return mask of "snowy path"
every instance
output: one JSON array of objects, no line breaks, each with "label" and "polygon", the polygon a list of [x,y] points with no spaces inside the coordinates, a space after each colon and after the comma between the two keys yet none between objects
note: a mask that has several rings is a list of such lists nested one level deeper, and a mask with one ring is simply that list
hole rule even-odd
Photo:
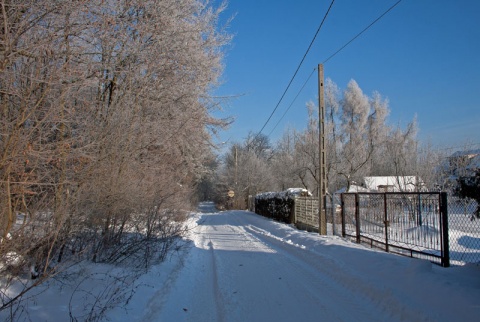
[{"label": "snowy path", "polygon": [[[217,322],[230,321],[276,321],[480,321],[480,265],[469,265],[446,268],[433,265],[429,261],[408,258],[368,249],[335,236],[320,236],[316,233],[308,233],[245,211],[214,212],[211,204],[202,204],[199,209],[187,222],[191,229],[186,243],[191,246],[170,254],[166,261],[156,265],[132,280],[132,284],[122,284],[123,279],[139,273],[129,268],[84,261],[60,278],[52,279],[35,289],[21,304],[16,321],[70,321],[70,308],[79,321],[105,307],[105,321],[173,321]],[[8,321],[8,309],[0,312],[0,321]],[[112,301],[113,294],[120,300],[129,300],[118,305]]]},{"label": "snowy path", "polygon": [[[191,236],[195,244],[183,266],[178,268],[177,273],[150,301],[142,320],[155,321],[321,321],[423,321],[460,320],[467,321],[480,314],[480,306],[475,306],[480,294],[478,282],[470,288],[458,287],[451,283],[472,284],[470,279],[463,280],[449,274],[445,269],[434,267],[428,262],[371,251],[334,237],[320,237],[315,234],[300,232],[288,226],[270,221],[248,212],[203,213]],[[203,205],[203,211],[209,211],[208,205]],[[446,292],[442,299],[437,292]]]}]

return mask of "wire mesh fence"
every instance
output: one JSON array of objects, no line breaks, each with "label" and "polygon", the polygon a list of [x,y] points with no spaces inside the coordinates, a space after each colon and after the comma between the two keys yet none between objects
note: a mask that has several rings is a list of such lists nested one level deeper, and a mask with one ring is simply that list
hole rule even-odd
[{"label": "wire mesh fence", "polygon": [[372,247],[377,247],[392,252],[413,257],[425,258],[445,266],[451,264],[480,263],[480,219],[474,215],[478,205],[474,200],[462,199],[450,197],[448,200],[446,193],[356,193],[354,194],[342,194],[342,218],[341,235],[351,237],[360,243],[368,243]]},{"label": "wire mesh fence", "polygon": [[446,194],[436,193],[359,193],[349,194],[342,194],[342,235],[352,237],[359,243],[368,243],[372,247],[382,248],[387,251],[409,256],[428,259],[444,266],[449,266],[448,239],[448,230],[446,200]]},{"label": "wire mesh fence", "polygon": [[480,263],[480,219],[474,214],[478,206],[477,201],[470,199],[463,199],[454,197],[450,197],[448,203],[448,218],[450,249],[450,258],[452,264]]},{"label": "wire mesh fence", "polygon": [[[432,193],[424,192],[420,193],[348,193],[328,196],[326,202],[327,234],[349,237],[360,243],[367,243],[372,247],[382,248],[387,251],[408,256],[427,259],[444,266],[453,265],[463,265],[467,263],[480,263],[480,219],[475,215],[478,205],[476,201],[471,199],[462,199],[436,192]],[[295,198],[294,222],[300,229],[318,230],[318,200],[314,198]],[[442,194],[446,199],[442,202]]]}]

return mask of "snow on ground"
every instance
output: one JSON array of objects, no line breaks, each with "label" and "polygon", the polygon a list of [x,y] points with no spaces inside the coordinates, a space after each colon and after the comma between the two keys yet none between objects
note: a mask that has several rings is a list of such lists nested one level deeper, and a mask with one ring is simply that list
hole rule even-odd
[{"label": "snow on ground", "polygon": [[[165,262],[140,277],[136,282],[134,292],[128,304],[109,311],[106,318],[113,321],[387,321],[477,321],[480,314],[480,267],[472,265],[460,267],[441,268],[427,261],[399,256],[369,249],[334,236],[324,236],[297,230],[293,227],[267,219],[246,211],[233,211],[215,212],[213,204],[205,203],[199,206],[200,213],[193,215],[191,220],[190,247],[182,253],[175,253]],[[53,285],[28,308],[32,321],[61,321],[69,319],[66,289],[56,292]]]}]

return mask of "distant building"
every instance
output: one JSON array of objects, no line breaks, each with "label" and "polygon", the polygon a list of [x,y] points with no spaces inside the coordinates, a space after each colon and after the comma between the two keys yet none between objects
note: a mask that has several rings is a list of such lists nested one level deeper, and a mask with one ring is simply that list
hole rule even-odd
[{"label": "distant building", "polygon": [[424,191],[426,190],[424,182],[417,176],[373,176],[364,178],[365,186],[369,191],[376,192],[411,192]]},{"label": "distant building", "polygon": [[355,184],[351,184],[348,190],[349,191],[346,191],[346,187],[344,187],[335,192],[337,194],[348,192],[349,193],[367,192],[371,192],[370,190],[366,188]]}]

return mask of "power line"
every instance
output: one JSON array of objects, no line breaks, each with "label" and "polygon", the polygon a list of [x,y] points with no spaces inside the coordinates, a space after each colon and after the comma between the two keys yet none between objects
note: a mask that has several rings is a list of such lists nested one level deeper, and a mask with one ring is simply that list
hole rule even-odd
[{"label": "power line", "polygon": [[351,43],[366,31],[382,18],[384,16],[399,4],[402,0],[399,0],[376,19],[360,32],[344,45],[331,55],[325,60],[323,61],[323,65],[324,64],[336,55]]},{"label": "power line", "polygon": [[[305,59],[328,15],[333,4],[335,0],[332,1],[326,13],[309,46],[296,70],[280,99],[267,120],[252,141],[256,139],[263,131],[266,126],[269,122],[279,106],[291,85],[299,70]],[[388,13],[396,7],[403,0],[399,0],[390,7],[366,27],[341,47],[326,59],[322,62],[324,64],[330,60],[354,41],[369,29],[382,18]],[[310,79],[316,69],[316,67],[309,76],[287,109],[271,131],[268,136],[270,136],[279,124],[296,100]]]},{"label": "power line", "polygon": [[[361,31],[326,59],[323,63],[324,64],[334,57],[351,43],[359,37],[376,23],[399,4],[403,0],[399,0],[390,7]],[[257,135],[259,135],[264,129],[279,106],[297,73],[305,58],[313,43],[323,24],[334,2],[333,0],[329,8],[326,13],[316,33],[296,71],[287,87],[279,101],[269,117]],[[279,124],[291,107],[307,83],[310,79],[316,69],[316,67],[312,72],[295,97],[292,102],[279,120],[274,127],[270,132],[268,136],[270,136]]]},{"label": "power line", "polygon": [[295,97],[282,116],[268,135],[269,137],[277,127],[279,124],[283,119],[298,97],[303,90],[306,85],[309,81],[313,74],[317,69],[317,67],[315,67],[310,74],[307,79],[302,86]]},{"label": "power line", "polygon": [[[324,64],[336,55],[356,39],[365,32],[377,22],[384,16],[399,4],[403,0],[399,0],[384,12],[377,18],[372,22],[365,28],[340,48],[326,59],[323,63]],[[314,71],[318,68],[315,68],[309,76],[297,94],[292,102],[279,120],[271,131],[268,136],[270,136],[279,124],[283,119],[305,86],[310,79]],[[268,119],[263,128],[263,129],[268,122]],[[270,117],[274,114],[272,113]],[[277,106],[275,109],[278,107],[278,103]],[[303,58],[302,61],[303,63]]]},{"label": "power line", "polygon": [[274,114],[275,113],[287,92],[296,76],[308,53],[312,46],[327,17],[332,7],[335,0],[332,0],[332,1],[319,26],[309,46],[304,55],[297,68],[295,72],[279,100],[269,117],[260,130],[254,138],[253,140],[255,140],[262,132],[271,119]]},{"label": "power line", "polygon": [[454,146],[448,147],[438,148],[438,150],[453,150],[464,149],[464,150],[469,147],[478,146],[480,146],[480,143],[470,143],[466,144],[458,146]]}]

